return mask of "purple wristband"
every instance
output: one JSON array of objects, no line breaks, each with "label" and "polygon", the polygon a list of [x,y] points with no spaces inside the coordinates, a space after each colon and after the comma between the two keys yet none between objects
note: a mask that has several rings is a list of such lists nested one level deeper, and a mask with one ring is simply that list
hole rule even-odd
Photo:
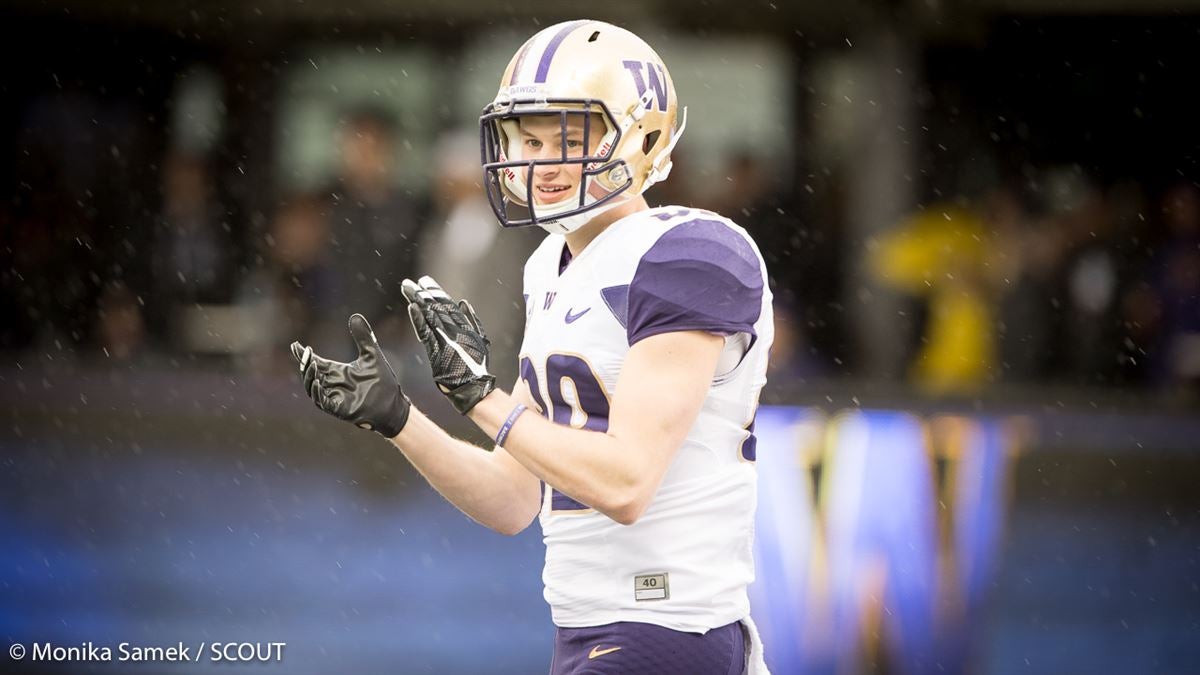
[{"label": "purple wristband", "polygon": [[495,440],[497,446],[502,447],[518,417],[528,409],[524,404],[518,404],[509,415],[499,430]]}]

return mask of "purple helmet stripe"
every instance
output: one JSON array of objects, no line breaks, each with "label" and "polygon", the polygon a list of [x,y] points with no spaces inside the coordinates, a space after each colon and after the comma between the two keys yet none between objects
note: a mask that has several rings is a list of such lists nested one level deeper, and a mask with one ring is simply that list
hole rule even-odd
[{"label": "purple helmet stripe", "polygon": [[519,74],[524,64],[527,55],[535,39],[531,38],[522,46],[517,58],[510,78],[509,85],[515,84]]},{"label": "purple helmet stripe", "polygon": [[588,22],[587,20],[577,20],[564,25],[548,44],[541,58],[535,78],[535,83],[545,83],[551,63],[557,49],[563,40],[575,29]]}]

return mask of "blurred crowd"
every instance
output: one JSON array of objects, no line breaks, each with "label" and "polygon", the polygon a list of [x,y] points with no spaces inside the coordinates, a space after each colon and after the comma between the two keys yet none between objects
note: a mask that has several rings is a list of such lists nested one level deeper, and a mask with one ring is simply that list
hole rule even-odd
[{"label": "blurred crowd", "polygon": [[[1,209],[6,257],[0,290],[3,348],[134,362],[185,357],[221,359],[258,373],[288,370],[287,343],[298,339],[340,359],[352,356],[344,321],[352,311],[371,318],[381,342],[402,355],[413,348],[398,286],[403,278],[432,274],[456,294],[472,300],[492,338],[498,376],[512,378],[523,320],[520,265],[542,236],[537,229],[500,231],[479,188],[478,141],[474,130],[448,131],[435,142],[430,190],[407,190],[396,171],[406,154],[397,121],[384,110],[357,107],[343,112],[334,138],[338,169],[319,189],[273,195],[259,222],[233,219],[213,152],[160,142],[161,161],[134,167],[120,153],[155,145],[129,130],[119,110],[107,136],[83,146],[94,155],[80,162],[77,122],[57,118],[62,110],[33,108],[17,194]],[[754,153],[734,152],[701,182],[685,148],[679,155],[676,178],[648,193],[649,201],[707,208],[729,216],[751,230],[766,258],[776,295],[777,339],[771,366],[775,380],[865,376],[842,301],[861,290],[847,287],[849,256],[867,256],[868,284],[897,298],[896,338],[906,345],[897,372],[935,394],[973,393],[999,382],[1194,388],[1200,380],[1200,188],[1186,180],[1155,188],[1134,182],[1101,184],[1076,167],[1044,169],[1035,179],[924,205],[882,236],[859,245],[842,241],[836,211],[812,208],[812,196]],[[139,192],[131,183],[157,186]]]},{"label": "blurred crowd", "polygon": [[974,391],[994,381],[1053,382],[1080,385],[1117,384],[1194,387],[1200,380],[1200,188],[1181,180],[1152,195],[1137,184],[1124,182],[1102,188],[1075,169],[1048,171],[1036,190],[997,186],[975,201],[931,204],[913,215],[880,240],[871,255],[871,269],[882,284],[902,294],[921,319],[911,344],[908,372],[913,380],[936,392]]},{"label": "blurred crowd", "polygon": [[69,196],[87,190],[64,176],[65,149],[55,147],[56,132],[32,139],[39,158],[10,209],[2,210],[8,262],[3,279],[4,349],[55,352],[59,358],[89,358],[141,363],[192,358],[224,360],[253,372],[280,373],[291,368],[287,344],[298,339],[338,358],[353,358],[345,320],[354,311],[369,317],[381,342],[399,353],[412,346],[400,281],[430,273],[474,303],[495,343],[497,375],[513,376],[524,314],[520,288],[522,262],[541,239],[532,229],[502,234],[479,187],[478,138],[474,132],[447,133],[438,143],[430,193],[414,194],[397,180],[397,163],[404,160],[395,120],[379,108],[354,108],[341,115],[335,137],[337,174],[320,188],[280,194],[260,223],[232,223],[213,154],[170,146],[151,175],[157,204],[142,209],[91,207]]}]

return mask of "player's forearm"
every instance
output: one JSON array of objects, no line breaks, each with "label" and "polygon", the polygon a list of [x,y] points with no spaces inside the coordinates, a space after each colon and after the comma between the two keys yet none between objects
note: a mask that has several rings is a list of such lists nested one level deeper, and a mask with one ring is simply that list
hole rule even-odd
[{"label": "player's forearm", "polygon": [[[635,446],[607,433],[577,429],[552,423],[531,410],[520,416],[512,427],[504,445],[505,449],[531,473],[556,489],[622,523],[628,524],[640,517],[662,478],[643,459],[646,455]],[[469,415],[484,432],[495,436],[518,402],[498,389],[476,405]]]},{"label": "player's forearm", "polygon": [[511,470],[494,454],[458,439],[453,438],[414,407],[404,428],[392,441],[420,473],[440,494],[475,521],[501,533],[514,534],[527,527],[538,512],[540,488],[536,477]]}]

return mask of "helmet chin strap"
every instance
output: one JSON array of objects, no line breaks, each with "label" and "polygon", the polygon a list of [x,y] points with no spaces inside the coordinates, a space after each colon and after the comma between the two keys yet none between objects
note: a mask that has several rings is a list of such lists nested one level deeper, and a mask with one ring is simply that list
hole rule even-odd
[{"label": "helmet chin strap", "polygon": [[687,107],[684,105],[681,115],[680,127],[672,133],[670,141],[653,165],[644,184],[644,189],[658,182],[665,180],[670,174],[673,164],[670,160],[671,153],[686,129]]},{"label": "helmet chin strap", "polygon": [[537,224],[549,233],[566,235],[577,230],[601,214],[627,201],[628,197],[624,199],[614,199],[602,205],[572,216],[562,218],[546,220],[540,220]]}]

